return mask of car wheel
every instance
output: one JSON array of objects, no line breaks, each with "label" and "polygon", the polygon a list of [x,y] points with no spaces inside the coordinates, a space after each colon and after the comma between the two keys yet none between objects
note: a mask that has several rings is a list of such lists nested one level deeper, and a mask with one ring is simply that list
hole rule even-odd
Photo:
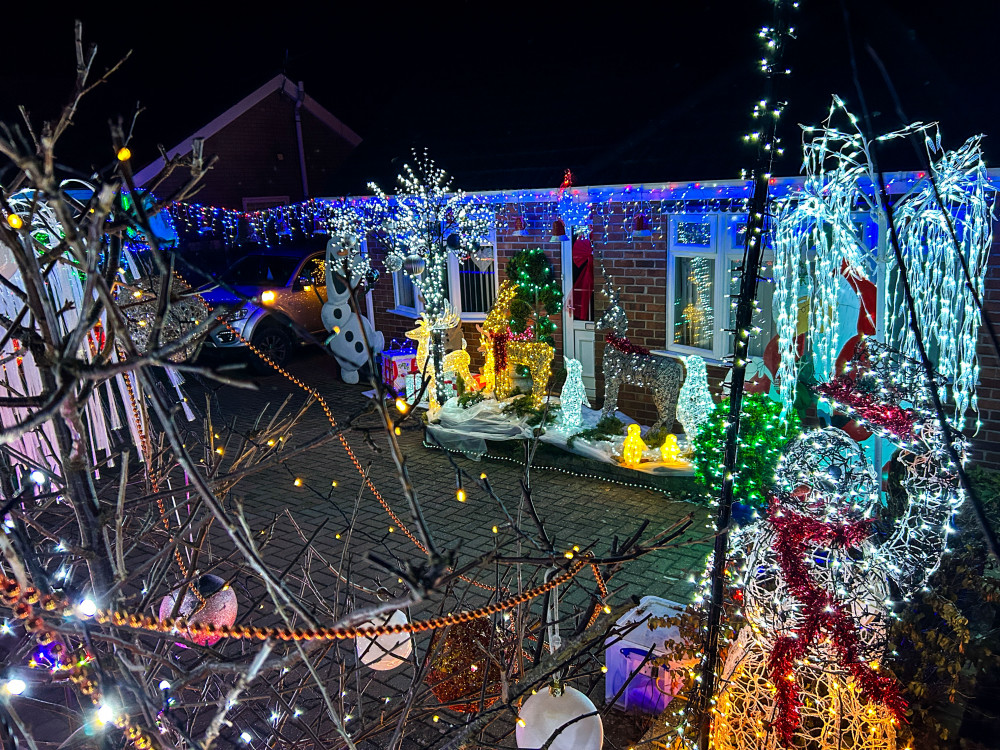
[{"label": "car wheel", "polygon": [[[293,344],[291,337],[284,329],[271,325],[263,328],[255,333],[251,339],[251,343],[274,364],[281,366],[287,362],[290,356]],[[259,373],[267,374],[272,372],[272,368],[259,357],[253,355],[252,362],[253,369]]]}]

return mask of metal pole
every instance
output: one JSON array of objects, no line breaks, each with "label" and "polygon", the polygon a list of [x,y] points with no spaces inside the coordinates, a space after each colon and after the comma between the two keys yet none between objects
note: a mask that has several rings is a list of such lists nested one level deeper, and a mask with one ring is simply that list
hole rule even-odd
[{"label": "metal pole", "polygon": [[782,104],[771,100],[773,93],[773,76],[787,71],[775,69],[776,62],[781,59],[785,38],[789,33],[782,1],[774,2],[773,25],[762,30],[762,38],[766,38],[772,52],[770,62],[766,58],[762,67],[766,76],[765,96],[755,108],[755,117],[765,119],[762,130],[750,136],[758,145],[753,181],[753,192],[750,202],[740,291],[737,304],[734,333],[734,347],[730,405],[724,455],[723,482],[716,524],[708,618],[703,654],[701,681],[696,703],[699,721],[699,743],[702,750],[709,750],[712,710],[719,657],[725,583],[725,569],[728,550],[733,498],[733,480],[736,473],[740,420],[750,337],[752,331],[760,269],[768,224],[769,180],[778,142],[776,131]]}]

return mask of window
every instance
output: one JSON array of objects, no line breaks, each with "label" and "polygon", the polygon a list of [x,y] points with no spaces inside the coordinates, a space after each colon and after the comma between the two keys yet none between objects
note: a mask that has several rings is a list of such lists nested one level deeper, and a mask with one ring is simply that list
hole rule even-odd
[{"label": "window", "polygon": [[[669,299],[667,348],[682,354],[698,354],[708,359],[720,361],[732,354],[736,311],[735,304],[739,291],[747,222],[746,215],[722,214],[682,214],[670,217],[668,280]],[[759,358],[775,332],[772,316],[773,278],[773,259],[766,252],[761,269],[757,296],[758,308],[752,323],[762,330],[751,339],[749,354]]]},{"label": "window", "polygon": [[416,290],[412,282],[405,272],[401,270],[393,273],[393,280],[395,292],[395,306],[397,310],[406,310],[411,311],[416,315],[418,303]]},{"label": "window", "polygon": [[457,261],[457,271],[459,283],[460,301],[460,308],[463,314],[486,314],[492,307],[495,301],[497,292],[496,275],[495,267],[496,261],[491,252],[490,258],[482,259],[469,258],[463,261]]},{"label": "window", "polygon": [[714,292],[715,272],[715,260],[707,257],[676,257],[674,263],[674,328],[673,343],[677,345],[709,350],[713,349],[715,322]]},{"label": "window", "polygon": [[718,223],[716,215],[681,214],[670,217],[668,238],[669,266],[670,279],[668,289],[673,298],[668,306],[669,326],[667,340],[668,348],[690,354],[698,353],[709,358],[719,358],[717,351],[721,340],[716,331],[720,301],[717,297],[720,285],[717,275],[720,266],[717,261]]},{"label": "window", "polygon": [[317,257],[308,260],[304,265],[301,272],[301,277],[309,279],[310,284],[317,287],[326,287],[325,257]]},{"label": "window", "polygon": [[[447,273],[445,277],[446,294],[453,307],[457,310],[463,319],[469,321],[483,321],[495,302],[498,289],[498,277],[495,244],[491,244],[477,252],[470,258],[462,260],[454,255],[449,255]],[[424,310],[416,288],[404,271],[398,271],[392,274],[394,287],[395,313],[415,317]]]}]

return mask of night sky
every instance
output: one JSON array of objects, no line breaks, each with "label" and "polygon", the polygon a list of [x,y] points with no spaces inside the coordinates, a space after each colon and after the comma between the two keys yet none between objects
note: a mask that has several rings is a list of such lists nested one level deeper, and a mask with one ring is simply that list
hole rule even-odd
[{"label": "night sky", "polygon": [[[137,168],[156,158],[155,144],[173,146],[279,72],[305,82],[306,91],[365,139],[332,188],[342,193],[361,193],[370,178],[388,186],[411,147],[424,147],[468,189],[558,186],[564,168],[572,168],[579,184],[734,178],[752,159],[740,138],[750,127],[749,111],[763,89],[756,29],[770,20],[771,4],[765,0],[574,4],[537,2],[524,4],[442,3],[271,3],[269,12],[207,9],[208,3],[158,3],[155,12],[138,13],[127,3],[85,4],[47,18],[45,32],[39,32],[37,15],[23,34],[5,34],[5,70],[0,119],[17,122],[16,104],[26,104],[36,120],[56,114],[70,88],[73,74],[72,20],[83,19],[85,39],[99,44],[97,70],[102,71],[130,49],[134,52],[121,71],[83,103],[74,129],[58,151],[61,162],[84,172],[111,162],[108,118],[130,117],[138,101],[144,106],[131,147]],[[946,146],[957,147],[968,135],[990,132],[1000,120],[996,83],[1000,6],[995,0],[941,4],[880,0],[847,0],[863,89],[879,133],[901,124],[867,50],[868,44],[883,59],[910,120],[940,120]],[[799,166],[800,123],[819,123],[836,91],[861,115],[851,74],[844,17],[840,0],[801,0],[787,62],[793,71],[782,92],[790,104],[781,131],[788,152],[775,173],[796,174]],[[920,168],[910,151],[885,165],[894,168]],[[986,139],[987,160],[1000,157],[1000,146]]]}]

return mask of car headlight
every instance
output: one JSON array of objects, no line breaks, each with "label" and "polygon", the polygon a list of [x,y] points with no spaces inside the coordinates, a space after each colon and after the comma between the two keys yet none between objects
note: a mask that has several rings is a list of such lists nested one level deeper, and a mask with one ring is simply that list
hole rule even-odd
[{"label": "car headlight", "polygon": [[248,317],[250,311],[248,306],[244,306],[240,308],[231,312],[227,316],[229,320],[234,321],[242,320]]}]

